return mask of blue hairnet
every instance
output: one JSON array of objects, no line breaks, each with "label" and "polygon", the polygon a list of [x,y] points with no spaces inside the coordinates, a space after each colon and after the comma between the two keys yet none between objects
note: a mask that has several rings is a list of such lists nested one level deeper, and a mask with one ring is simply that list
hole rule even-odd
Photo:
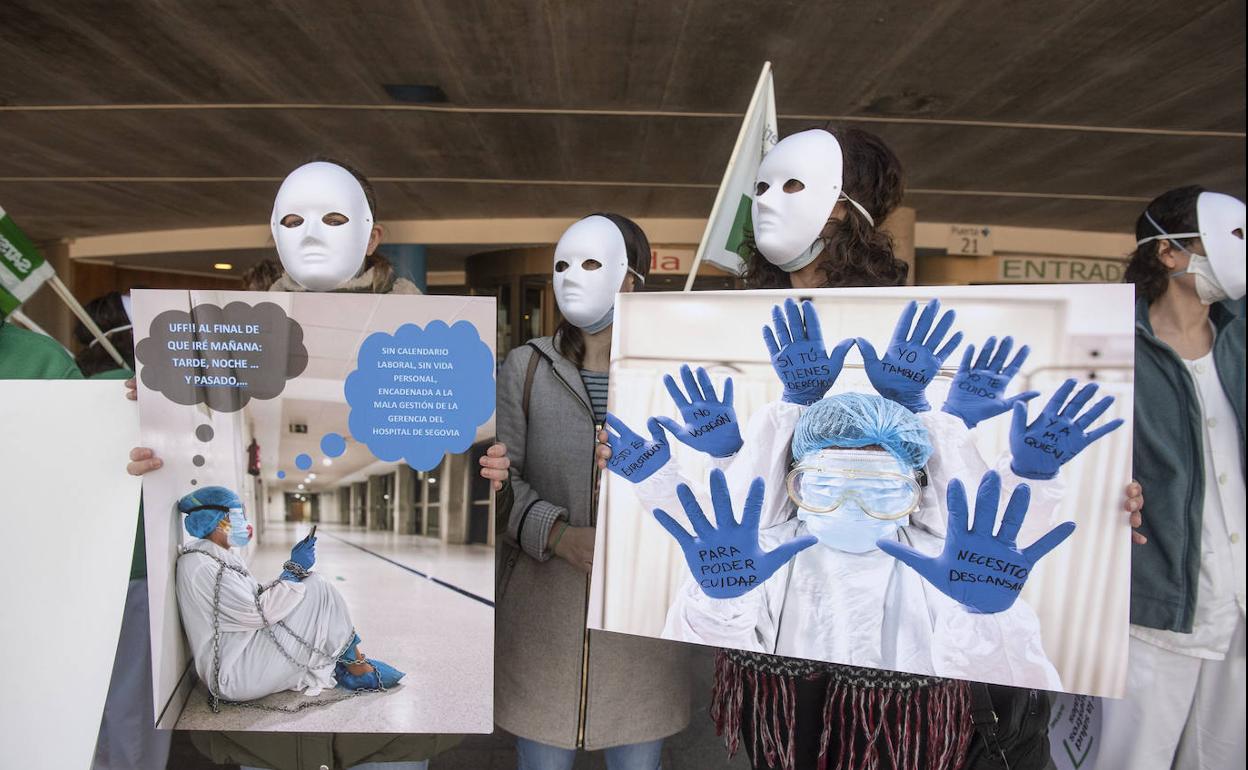
[{"label": "blue hairnet", "polygon": [[852,448],[879,445],[908,467],[919,469],[925,465],[933,450],[928,431],[919,418],[904,407],[881,396],[850,392],[829,396],[811,405],[798,420],[792,443],[792,452],[795,459],[800,459],[813,452],[829,447]]},{"label": "blue hairnet", "polygon": [[219,486],[208,486],[185,495],[177,501],[177,509],[186,516],[184,524],[186,531],[193,536],[203,538],[208,536],[228,514],[230,510],[244,511],[243,502],[235,492],[227,488]]}]

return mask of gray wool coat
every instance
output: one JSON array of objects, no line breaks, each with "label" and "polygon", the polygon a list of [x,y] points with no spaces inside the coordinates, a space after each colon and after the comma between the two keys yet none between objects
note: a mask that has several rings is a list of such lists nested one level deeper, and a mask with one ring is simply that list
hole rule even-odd
[{"label": "gray wool coat", "polygon": [[[509,352],[498,379],[497,436],[508,448],[513,499],[501,544],[496,605],[495,720],[500,727],[521,737],[562,748],[598,749],[659,739],[681,731],[689,722],[690,682],[688,648],[675,642],[586,630],[588,576],[551,553],[545,545],[551,528],[560,519],[580,527],[596,524],[595,498],[598,476],[594,455],[596,431],[590,401],[576,366],[558,354],[551,337],[543,337]],[[535,347],[545,356],[534,371],[527,420],[522,406],[525,378]]]}]

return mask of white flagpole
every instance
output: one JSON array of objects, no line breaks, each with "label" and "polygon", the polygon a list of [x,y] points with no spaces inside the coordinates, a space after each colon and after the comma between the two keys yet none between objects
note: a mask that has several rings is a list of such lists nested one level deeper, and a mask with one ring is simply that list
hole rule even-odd
[{"label": "white flagpole", "polygon": [[771,65],[768,60],[764,64],[749,104],[744,119],[709,216],[683,291],[687,292],[691,291],[710,239],[711,231],[723,204],[728,178],[735,163],[742,150],[749,131],[750,119],[756,110],[761,108],[760,102],[763,96],[767,82],[771,75]]}]

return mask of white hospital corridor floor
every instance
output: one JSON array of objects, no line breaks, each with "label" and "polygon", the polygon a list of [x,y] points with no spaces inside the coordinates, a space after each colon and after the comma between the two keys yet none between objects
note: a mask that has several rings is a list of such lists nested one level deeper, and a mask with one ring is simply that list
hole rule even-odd
[{"label": "white hospital corridor floor", "polygon": [[[384,693],[370,693],[288,714],[222,704],[220,714],[211,712],[203,685],[197,685],[175,727],[180,730],[279,730],[285,732],[489,732],[492,728],[493,666],[493,550],[483,545],[447,545],[430,538],[324,524],[318,525],[315,571],[333,584],[345,599],[365,654],[407,672],[400,686]],[[255,578],[265,584],[277,576],[293,545],[309,531],[308,523],[267,523],[249,568]],[[282,703],[296,704],[304,696],[291,693]],[[321,696],[338,697],[342,690]]]}]

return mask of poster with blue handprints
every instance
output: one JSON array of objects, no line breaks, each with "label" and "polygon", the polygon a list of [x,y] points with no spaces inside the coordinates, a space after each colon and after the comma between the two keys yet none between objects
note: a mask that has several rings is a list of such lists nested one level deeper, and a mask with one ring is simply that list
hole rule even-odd
[{"label": "poster with blue handprints", "polygon": [[1129,594],[1134,338],[1134,287],[1121,285],[1018,286],[1014,285],[624,294],[617,303],[603,440],[610,451],[601,485],[588,628],[922,676],[1114,697],[1125,687]]}]

